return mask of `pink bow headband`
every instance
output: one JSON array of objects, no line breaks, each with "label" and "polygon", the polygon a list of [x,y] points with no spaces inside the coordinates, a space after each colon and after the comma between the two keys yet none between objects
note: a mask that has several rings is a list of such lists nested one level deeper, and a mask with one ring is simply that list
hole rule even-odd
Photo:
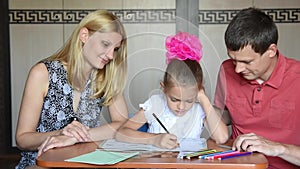
[{"label": "pink bow headband", "polygon": [[173,59],[184,60],[188,59],[193,60],[199,62],[202,57],[203,53],[202,49],[202,45],[199,39],[194,35],[192,35],[186,32],[180,32],[173,36],[167,36],[165,43],[165,44],[167,51],[166,56],[167,60],[167,64]]}]

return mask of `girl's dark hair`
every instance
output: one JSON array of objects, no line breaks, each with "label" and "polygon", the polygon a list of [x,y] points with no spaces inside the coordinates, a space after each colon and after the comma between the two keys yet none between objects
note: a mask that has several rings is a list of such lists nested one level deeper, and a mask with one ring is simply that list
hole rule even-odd
[{"label": "girl's dark hair", "polygon": [[257,53],[262,54],[266,51],[271,44],[277,44],[278,38],[278,31],[276,26],[271,17],[266,14],[260,10],[255,8],[248,8],[240,11],[232,20],[229,24],[225,33],[225,43],[228,50],[233,51],[237,51],[249,45],[251,46],[253,50]]},{"label": "girl's dark hair", "polygon": [[181,60],[173,59],[168,65],[165,72],[163,82],[164,85],[167,90],[171,88],[172,87],[178,86],[183,87],[197,85],[199,90],[203,88],[202,82],[203,80],[203,76],[202,69],[200,65],[197,61],[191,60],[188,59],[183,61]]}]

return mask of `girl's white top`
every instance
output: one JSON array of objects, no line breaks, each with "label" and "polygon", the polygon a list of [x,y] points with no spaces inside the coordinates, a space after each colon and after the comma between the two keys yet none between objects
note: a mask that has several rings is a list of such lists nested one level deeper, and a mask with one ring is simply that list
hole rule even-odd
[{"label": "girl's white top", "polygon": [[166,95],[162,94],[156,94],[158,95],[153,95],[143,104],[138,105],[145,111],[144,113],[146,118],[149,125],[148,132],[153,133],[167,133],[151,113],[153,113],[157,116],[171,134],[177,135],[177,138],[184,138],[199,139],[204,127],[203,122],[205,117],[205,113],[199,103],[195,102],[191,109],[182,116],[180,117],[174,115],[170,110],[167,105]]}]

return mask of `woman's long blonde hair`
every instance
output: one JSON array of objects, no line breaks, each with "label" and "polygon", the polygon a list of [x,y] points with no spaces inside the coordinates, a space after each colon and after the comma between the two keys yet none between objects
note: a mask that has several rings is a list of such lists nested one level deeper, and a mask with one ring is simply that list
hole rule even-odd
[{"label": "woman's long blonde hair", "polygon": [[[104,10],[98,10],[88,14],[77,26],[63,48],[56,53],[48,58],[47,60],[60,60],[67,68],[68,76],[68,80],[70,84],[73,88],[82,88],[86,81],[83,74],[83,61],[82,52],[83,44],[80,39],[79,35],[80,31],[84,27],[88,29],[90,35],[97,31],[103,33],[115,32],[119,33],[122,37],[122,41],[119,49],[114,52],[114,59],[109,62],[103,69],[98,69],[92,72],[91,76],[93,93],[92,97],[95,98],[104,97],[103,105],[109,105],[114,97],[119,94],[123,93],[125,87],[127,76],[127,42],[125,29],[120,21],[116,16],[109,12]],[[78,85],[75,81],[83,83]]]}]

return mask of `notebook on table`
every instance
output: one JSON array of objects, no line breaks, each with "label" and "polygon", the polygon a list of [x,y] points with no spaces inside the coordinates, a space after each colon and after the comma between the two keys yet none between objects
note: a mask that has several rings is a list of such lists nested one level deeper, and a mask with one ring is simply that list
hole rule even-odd
[{"label": "notebook on table", "polygon": [[73,158],[67,159],[64,161],[71,162],[76,162],[92,164],[101,165],[111,165],[115,164],[119,162],[135,156],[139,154],[138,152],[118,152],[108,151],[98,150],[98,149],[93,152],[81,155]]}]

